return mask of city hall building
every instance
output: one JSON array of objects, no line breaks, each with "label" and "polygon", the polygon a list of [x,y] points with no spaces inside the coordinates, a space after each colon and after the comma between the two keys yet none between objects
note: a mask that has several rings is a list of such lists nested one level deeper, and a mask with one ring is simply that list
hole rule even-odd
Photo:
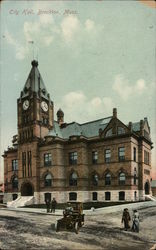
[{"label": "city hall building", "polygon": [[40,73],[38,69],[38,61],[32,60],[32,67],[20,96],[17,101],[18,119],[17,123],[18,127],[17,135],[13,136],[13,146],[5,151],[3,155],[4,159],[4,167],[5,201],[10,201],[15,199],[20,196],[34,196],[34,203],[44,203],[47,198],[52,199],[54,196],[58,202],[77,201],[87,202],[92,201],[132,201],[145,199],[145,194],[151,194],[151,188],[150,184],[151,180],[151,154],[152,144],[150,136],[150,129],[147,118],[137,122],[125,124],[118,119],[117,108],[113,108],[113,113],[108,117],[81,124],[76,122],[66,123],[63,112],[60,108],[57,112],[57,121],[54,120],[54,105],[47,90]]}]

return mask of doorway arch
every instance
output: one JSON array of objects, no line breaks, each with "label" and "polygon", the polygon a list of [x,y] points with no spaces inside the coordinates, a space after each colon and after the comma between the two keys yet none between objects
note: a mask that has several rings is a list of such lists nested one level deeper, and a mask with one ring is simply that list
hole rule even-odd
[{"label": "doorway arch", "polygon": [[33,185],[29,182],[25,182],[27,183],[23,183],[21,187],[21,196],[33,196],[34,194],[34,190]]},{"label": "doorway arch", "polygon": [[146,181],[145,186],[145,193],[147,196],[150,192],[150,186],[148,181]]}]

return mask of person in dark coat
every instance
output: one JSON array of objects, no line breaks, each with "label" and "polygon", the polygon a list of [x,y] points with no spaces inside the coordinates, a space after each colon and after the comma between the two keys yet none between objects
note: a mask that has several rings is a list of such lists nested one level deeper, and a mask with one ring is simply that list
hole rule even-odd
[{"label": "person in dark coat", "polygon": [[51,202],[51,212],[54,212],[55,214],[56,205],[57,203],[55,198],[53,198],[53,200]]},{"label": "person in dark coat", "polygon": [[46,201],[47,213],[50,212],[50,200],[48,198]]},{"label": "person in dark coat", "polygon": [[127,208],[125,208],[123,212],[122,218],[122,222],[121,220],[122,224],[124,221],[124,227],[127,232],[127,228],[128,230],[130,228],[129,223],[131,219],[130,216],[129,212]]}]

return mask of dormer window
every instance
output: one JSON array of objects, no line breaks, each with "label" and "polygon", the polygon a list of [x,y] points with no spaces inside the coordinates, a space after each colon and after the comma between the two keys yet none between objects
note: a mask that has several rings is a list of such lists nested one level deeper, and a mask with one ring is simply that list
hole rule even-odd
[{"label": "dormer window", "polygon": [[125,134],[125,129],[122,127],[118,127],[117,131],[118,135],[123,134]]},{"label": "dormer window", "polygon": [[26,93],[28,92],[28,88],[26,86],[24,89],[25,94]]},{"label": "dormer window", "polygon": [[42,92],[45,96],[46,90],[45,89],[42,89]]},{"label": "dormer window", "polygon": [[112,135],[112,128],[110,129],[106,132],[105,137],[113,136]]}]

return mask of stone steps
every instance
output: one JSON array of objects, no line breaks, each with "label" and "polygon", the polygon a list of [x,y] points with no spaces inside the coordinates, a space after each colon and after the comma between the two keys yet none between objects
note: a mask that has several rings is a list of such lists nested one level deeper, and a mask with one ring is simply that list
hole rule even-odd
[{"label": "stone steps", "polygon": [[26,205],[30,205],[34,203],[34,196],[22,196],[18,197],[16,200],[9,202],[7,202],[7,207],[10,208],[16,208],[26,206]]}]

